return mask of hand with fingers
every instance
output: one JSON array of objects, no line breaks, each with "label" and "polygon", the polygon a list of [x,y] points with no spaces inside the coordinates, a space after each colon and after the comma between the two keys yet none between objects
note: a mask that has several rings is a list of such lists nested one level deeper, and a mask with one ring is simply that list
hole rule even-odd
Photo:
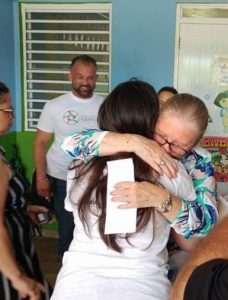
[{"label": "hand with fingers", "polygon": [[31,300],[40,300],[41,298],[41,294],[45,292],[45,290],[44,286],[35,280],[31,278],[26,276],[26,275],[21,273],[21,274],[14,279],[11,280],[12,285],[19,293],[23,300],[25,298]]},{"label": "hand with fingers", "polygon": [[50,201],[52,193],[51,184],[51,183],[47,177],[45,177],[41,180],[36,180],[36,186],[37,194],[42,197],[43,197],[47,200]]},{"label": "hand with fingers", "polygon": [[48,208],[44,206],[38,205],[29,204],[27,207],[27,211],[26,209],[27,214],[33,222],[35,224],[45,224],[50,223],[50,220],[48,219],[43,221],[39,221],[38,215],[41,214],[46,214],[50,211],[49,210]]},{"label": "hand with fingers", "polygon": [[133,135],[131,139],[133,150],[134,153],[147,163],[155,170],[161,175],[165,175],[164,174],[170,178],[174,178],[176,177],[177,167],[175,160],[171,157],[165,151],[158,143],[153,140],[144,137],[139,135]]},{"label": "hand with fingers", "polygon": [[122,182],[115,184],[114,189],[111,193],[113,202],[120,202],[119,208],[123,209],[132,208],[155,207],[159,207],[166,197],[166,190],[161,187],[148,182]]}]

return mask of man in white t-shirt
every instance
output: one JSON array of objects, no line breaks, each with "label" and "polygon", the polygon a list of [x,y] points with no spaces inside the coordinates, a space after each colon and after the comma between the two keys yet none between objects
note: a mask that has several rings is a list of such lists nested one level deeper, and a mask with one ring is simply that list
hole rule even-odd
[{"label": "man in white t-shirt", "polygon": [[[53,195],[55,212],[59,226],[59,254],[62,255],[68,248],[73,236],[74,223],[72,213],[64,210],[64,201],[66,194],[66,181],[68,168],[71,161],[61,148],[60,145],[64,138],[75,131],[81,131],[90,128],[97,128],[97,115],[100,105],[103,100],[102,96],[97,95],[93,92],[95,88],[97,77],[96,73],[97,69],[96,61],[92,57],[84,55],[73,58],[71,63],[69,77],[72,83],[72,91],[56,98],[45,104],[38,123],[34,147],[34,159],[36,171],[36,188],[39,195],[48,199]],[[54,135],[54,140],[50,148],[47,153],[48,145]]]}]

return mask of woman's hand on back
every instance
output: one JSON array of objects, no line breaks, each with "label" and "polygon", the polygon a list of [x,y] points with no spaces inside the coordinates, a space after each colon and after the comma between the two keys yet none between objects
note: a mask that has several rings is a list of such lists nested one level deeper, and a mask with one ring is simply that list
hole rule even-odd
[{"label": "woman's hand on back", "polygon": [[176,173],[178,168],[175,162],[165,151],[158,143],[153,140],[144,137],[139,135],[131,135],[131,137],[129,140],[129,147],[132,148],[132,152],[133,152],[152,167],[155,170],[161,175],[165,174],[167,177],[172,178],[176,177]]},{"label": "woman's hand on back", "polygon": [[111,193],[113,202],[119,202],[120,205],[117,207],[122,209],[131,208],[155,207],[159,207],[161,203],[163,203],[167,196],[167,192],[161,187],[148,182],[121,182],[114,185],[114,189]]}]

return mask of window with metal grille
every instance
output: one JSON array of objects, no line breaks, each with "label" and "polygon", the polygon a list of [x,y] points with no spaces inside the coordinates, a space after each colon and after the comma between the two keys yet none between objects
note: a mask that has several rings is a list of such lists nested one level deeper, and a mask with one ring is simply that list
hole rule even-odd
[{"label": "window with metal grille", "polygon": [[95,92],[102,95],[108,94],[110,85],[111,51],[111,3],[93,4],[35,4],[21,3],[23,47],[23,61],[24,121],[24,129],[29,131],[35,130],[40,114],[45,103],[54,98],[71,90],[71,83],[67,78],[72,58],[78,55],[86,54],[96,59],[98,68],[98,78]]}]

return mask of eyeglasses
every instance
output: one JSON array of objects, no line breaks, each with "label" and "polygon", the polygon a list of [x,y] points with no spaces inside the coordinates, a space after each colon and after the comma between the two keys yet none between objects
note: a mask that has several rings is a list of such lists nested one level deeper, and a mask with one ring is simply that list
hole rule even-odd
[{"label": "eyeglasses", "polygon": [[7,108],[3,109],[0,109],[0,111],[1,111],[8,113],[12,113],[10,114],[14,113],[14,109],[12,108]]},{"label": "eyeglasses", "polygon": [[177,154],[183,155],[184,154],[188,153],[189,150],[187,150],[178,145],[177,145],[174,143],[170,142],[164,137],[156,132],[154,134],[154,138],[157,142],[158,144],[162,146],[163,145],[168,144],[171,151]]}]

